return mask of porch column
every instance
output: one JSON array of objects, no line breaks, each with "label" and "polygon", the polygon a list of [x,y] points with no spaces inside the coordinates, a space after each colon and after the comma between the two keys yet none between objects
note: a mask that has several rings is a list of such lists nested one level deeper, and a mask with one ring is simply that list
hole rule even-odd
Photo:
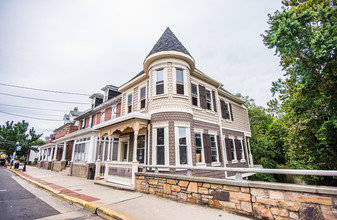
[{"label": "porch column", "polygon": [[55,149],[56,147],[53,160],[57,160],[58,149],[58,145],[55,145]]},{"label": "porch column", "polygon": [[101,149],[102,145],[101,147],[102,139],[102,137],[99,137],[98,152],[97,156],[98,155],[97,161],[101,161]]},{"label": "porch column", "polygon": [[102,137],[99,137],[98,150],[98,155],[97,153],[98,157],[96,163],[95,177],[94,180],[100,180],[100,176],[101,164],[101,159],[100,161],[101,154],[100,156],[101,152],[101,143]]},{"label": "porch column", "polygon": [[64,142],[63,147],[62,157],[61,161],[65,161],[66,151],[67,146],[66,142]]},{"label": "porch column", "polygon": [[249,153],[250,167],[254,168],[252,167],[254,167],[253,159],[252,155],[251,150],[249,139],[248,137],[247,140],[247,144],[249,149]]},{"label": "porch column", "polygon": [[108,137],[109,141],[108,146],[108,154],[107,161],[111,161],[111,155],[110,157],[111,151],[111,146],[112,134],[109,134]]},{"label": "porch column", "polygon": [[138,136],[138,130],[135,130],[134,133],[134,137],[133,152],[133,162],[137,162],[137,144],[138,140],[137,142]]}]

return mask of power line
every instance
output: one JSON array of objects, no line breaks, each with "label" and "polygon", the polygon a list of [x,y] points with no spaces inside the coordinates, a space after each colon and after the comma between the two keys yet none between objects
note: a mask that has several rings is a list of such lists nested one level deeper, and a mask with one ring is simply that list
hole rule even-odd
[{"label": "power line", "polygon": [[46,92],[57,93],[67,94],[76,95],[86,96],[90,96],[90,94],[77,93],[71,92],[62,91],[50,90],[35,88],[21,86],[13,85],[8,84],[0,83],[0,85],[5,86],[18,88],[25,89],[40,91]]},{"label": "power line", "polygon": [[83,104],[87,105],[90,103],[74,102],[63,101],[55,100],[45,99],[35,98],[23,96],[14,95],[6,93],[2,93],[0,92],[1,95],[5,95],[15,97],[29,99],[41,101],[55,102],[59,103],[74,104]]},{"label": "power line", "polygon": [[4,104],[0,103],[0,105],[14,107],[22,108],[31,109],[42,110],[51,111],[66,112],[70,110],[61,110],[53,109],[37,108],[25,106],[12,105],[8,104]]},{"label": "power line", "polygon": [[27,116],[16,114],[5,112],[0,110],[0,113],[11,115],[16,116],[28,118],[39,120],[54,121],[62,121],[64,120],[49,119],[39,118],[28,116]]}]

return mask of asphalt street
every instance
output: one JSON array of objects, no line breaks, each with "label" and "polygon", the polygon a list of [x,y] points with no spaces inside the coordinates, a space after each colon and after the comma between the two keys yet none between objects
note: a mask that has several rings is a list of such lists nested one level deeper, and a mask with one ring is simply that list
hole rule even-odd
[{"label": "asphalt street", "polygon": [[34,219],[102,219],[85,210],[74,205],[71,205],[28,183],[11,173],[6,168],[0,167],[0,220],[5,219],[23,219],[27,220]]}]

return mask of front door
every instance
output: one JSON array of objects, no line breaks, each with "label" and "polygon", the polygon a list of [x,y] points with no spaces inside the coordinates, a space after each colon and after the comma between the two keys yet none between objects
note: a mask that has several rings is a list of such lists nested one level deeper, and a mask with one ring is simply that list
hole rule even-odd
[{"label": "front door", "polygon": [[128,142],[122,142],[121,157],[121,161],[125,162],[129,161],[127,160],[128,156]]}]

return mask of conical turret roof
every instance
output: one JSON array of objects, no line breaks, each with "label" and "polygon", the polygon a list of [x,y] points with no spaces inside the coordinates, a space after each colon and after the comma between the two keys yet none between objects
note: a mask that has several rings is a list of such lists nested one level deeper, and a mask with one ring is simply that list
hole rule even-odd
[{"label": "conical turret roof", "polygon": [[165,51],[174,51],[181,52],[192,57],[185,47],[183,45],[174,34],[170,29],[168,26],[167,28],[160,38],[154,46],[150,52],[147,57],[155,53]]}]

